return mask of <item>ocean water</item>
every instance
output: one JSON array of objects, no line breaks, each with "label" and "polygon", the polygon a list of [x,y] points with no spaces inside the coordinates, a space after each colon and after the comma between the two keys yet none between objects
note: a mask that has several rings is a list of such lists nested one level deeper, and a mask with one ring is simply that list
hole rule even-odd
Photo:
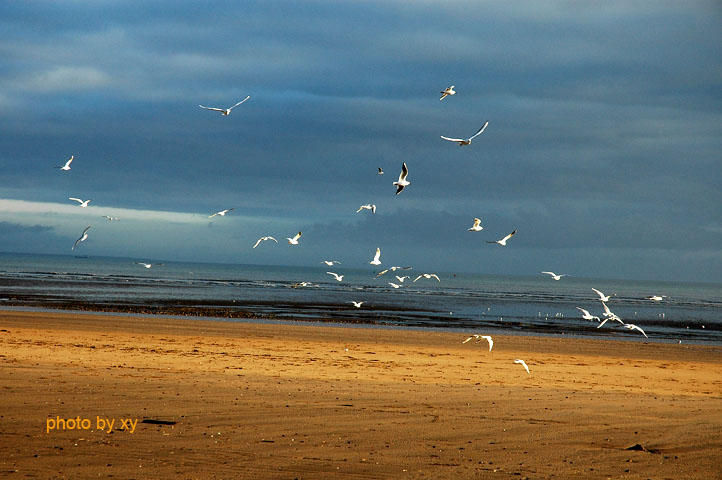
[{"label": "ocean water", "polygon": [[[436,272],[441,280],[420,278],[415,284],[412,280],[425,271],[399,270],[377,277],[378,268],[351,269],[343,266],[295,267],[170,262],[147,269],[126,258],[88,258],[53,255],[0,254],[0,309],[15,306],[34,308],[67,303],[113,306],[162,306],[175,305],[211,307],[248,311],[258,315],[279,320],[327,321],[389,326],[521,334],[571,335],[640,340],[646,340],[639,332],[626,329],[612,321],[599,328],[597,322],[582,321],[578,306],[602,318],[602,305],[592,287],[614,296],[608,303],[611,310],[627,322],[640,326],[652,341],[714,344],[722,345],[722,284],[655,282],[566,277],[557,282],[545,275],[513,276]],[[400,283],[393,275],[410,275],[399,289],[392,288],[388,282]],[[652,302],[644,298],[651,295],[667,295],[663,302]],[[342,282],[336,281],[326,270],[344,275]],[[350,301],[364,301],[361,308],[355,308]],[[308,287],[296,286],[301,282],[312,282]]]}]

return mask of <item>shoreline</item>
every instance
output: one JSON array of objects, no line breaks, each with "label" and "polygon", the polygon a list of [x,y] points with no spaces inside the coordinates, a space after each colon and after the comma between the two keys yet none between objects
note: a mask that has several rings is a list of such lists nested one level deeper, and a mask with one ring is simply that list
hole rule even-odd
[{"label": "shoreline", "polygon": [[[45,478],[81,478],[110,475],[122,478],[195,477],[234,478],[469,478],[474,476],[504,478],[713,478],[722,460],[718,447],[722,439],[722,347],[505,335],[495,335],[491,353],[486,344],[463,343],[466,333],[317,326],[114,315],[0,311],[0,362],[4,394],[0,397],[1,425],[7,457],[0,460],[0,470]],[[46,430],[50,419],[93,419],[90,430]],[[98,429],[97,417],[136,420],[134,429]],[[530,374],[513,362],[517,358],[526,359]],[[638,444],[645,450],[626,450]]]}]

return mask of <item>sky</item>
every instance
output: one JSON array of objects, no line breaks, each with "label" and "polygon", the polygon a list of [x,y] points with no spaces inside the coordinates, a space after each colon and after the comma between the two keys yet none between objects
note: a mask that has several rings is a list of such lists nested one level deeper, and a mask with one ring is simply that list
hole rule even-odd
[{"label": "sky", "polygon": [[[0,252],[129,257],[142,260],[317,266],[321,260],[340,260],[344,267],[367,268],[378,246],[384,266],[409,265],[428,271],[531,275],[548,270],[580,277],[711,282],[722,281],[722,7],[717,1],[517,1],[264,1],[230,2],[28,1],[0,4]],[[439,137],[469,137],[488,119],[488,129],[463,148]],[[411,185],[397,196],[394,185],[405,161]],[[198,106],[228,107],[249,95],[250,99],[225,116]],[[72,244],[90,224],[89,238],[71,253]],[[487,243],[518,230],[506,247]],[[281,243],[265,242],[253,250],[257,238],[271,234]],[[440,100],[440,91],[452,84],[458,94]],[[377,206],[376,214],[355,211],[368,202]],[[482,232],[468,232],[476,216],[482,219]],[[303,234],[297,247],[285,241],[301,230]],[[93,199],[86,209],[68,197]],[[207,217],[225,208],[236,208],[226,216]],[[72,155],[71,171],[57,170]]]}]

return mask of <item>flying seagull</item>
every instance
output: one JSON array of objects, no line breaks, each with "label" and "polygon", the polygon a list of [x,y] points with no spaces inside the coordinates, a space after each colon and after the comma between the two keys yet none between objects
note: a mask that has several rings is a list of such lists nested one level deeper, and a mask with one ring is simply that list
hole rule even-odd
[{"label": "flying seagull", "polygon": [[377,277],[381,276],[385,274],[390,270],[391,271],[396,271],[397,269],[408,270],[412,269],[412,267],[405,267],[393,266],[378,273],[376,276]]},{"label": "flying seagull", "polygon": [[644,331],[639,327],[633,324],[624,324],[624,327],[631,330],[637,330],[641,332],[647,339],[648,337]]},{"label": "flying seagull", "polygon": [[199,105],[201,108],[209,110],[217,111],[226,116],[230,114],[232,109],[241,104],[250,98],[250,96],[248,96],[242,100],[231,107],[230,107],[226,109],[211,107],[206,107],[202,105]]},{"label": "flying seagull", "polygon": [[329,260],[325,260],[320,262],[320,263],[324,263],[328,266],[332,266],[335,264],[339,264],[342,262],[334,260],[328,261]]},{"label": "flying seagull", "polygon": [[590,312],[584,309],[579,307],[574,307],[577,309],[581,311],[582,313],[582,319],[589,320],[595,320],[600,321],[599,317],[591,315]]},{"label": "flying seagull", "polygon": [[264,236],[259,238],[253,247],[254,248],[255,248],[263,241],[272,240],[277,243],[279,242],[273,237],[271,236]]},{"label": "flying seagull", "polygon": [[380,248],[377,247],[375,255],[372,261],[369,262],[369,264],[375,265],[379,265],[383,262],[380,261]]},{"label": "flying seagull", "polygon": [[154,266],[161,266],[165,264],[161,263],[158,263],[154,264],[142,262],[134,262],[135,264],[140,265],[148,269],[152,268]]},{"label": "flying seagull", "polygon": [[89,224],[84,230],[82,234],[75,242],[71,250],[74,250],[79,243],[85,241],[88,237],[87,231],[92,227]]},{"label": "flying seagull", "polygon": [[79,206],[84,208],[88,206],[88,204],[93,200],[91,199],[87,200],[83,200],[78,198],[73,197],[69,197],[69,200],[71,200],[75,201],[79,203]]},{"label": "flying seagull", "polygon": [[401,276],[395,275],[395,278],[401,283],[402,283],[407,279],[411,277],[407,275],[404,276]]},{"label": "flying seagull", "polygon": [[605,302],[609,301],[611,296],[614,296],[617,294],[613,294],[610,296],[607,296],[605,295],[600,291],[594,288],[592,288],[599,296],[601,301],[604,302]]},{"label": "flying seagull", "polygon": [[441,136],[442,139],[453,142],[457,142],[461,146],[470,145],[473,139],[474,138],[484,132],[485,128],[488,126],[489,122],[487,120],[482,127],[473,135],[467,139],[449,138],[450,137]]},{"label": "flying seagull", "polygon": [[651,296],[645,297],[645,299],[657,302],[661,302],[664,298],[668,298],[667,297],[666,295],[655,295]]},{"label": "flying seagull", "polygon": [[390,286],[391,285],[394,289],[397,289],[401,287],[401,285],[396,284],[392,282],[388,282]]},{"label": "flying seagull", "polygon": [[408,173],[408,169],[404,161],[402,165],[402,170],[400,174],[397,182],[393,182],[393,185],[397,185],[397,189],[396,193],[397,195],[402,192],[404,188],[411,184],[406,179]]},{"label": "flying seagull", "polygon": [[121,220],[117,217],[112,217],[107,215],[103,215],[102,217],[108,219],[110,221],[118,221]]},{"label": "flying seagull", "polygon": [[443,94],[442,95],[440,99],[440,101],[444,99],[447,96],[455,95],[456,93],[454,90],[454,85],[448,87],[439,93]]},{"label": "flying seagull", "polygon": [[353,303],[356,308],[360,308],[364,302],[363,301],[359,302],[354,301],[350,301],[350,303]]},{"label": "flying seagull", "polygon": [[519,359],[515,359],[514,362],[515,363],[520,364],[524,367],[528,374],[530,374],[529,368],[528,367],[524,360]]},{"label": "flying seagull", "polygon": [[55,167],[56,168],[66,171],[72,170],[71,169],[70,165],[73,160],[74,160],[74,156],[71,155],[71,156],[66,162],[64,165]]},{"label": "flying seagull", "polygon": [[474,334],[472,336],[467,338],[466,340],[462,342],[462,344],[466,343],[475,338],[476,339],[475,343],[479,343],[482,339],[488,340],[487,341],[489,345],[489,351],[491,351],[494,343],[491,336],[486,335],[482,335]]},{"label": "flying seagull", "polygon": [[381,167],[378,167],[378,175],[383,175],[384,173]]},{"label": "flying seagull", "polygon": [[299,244],[299,240],[302,234],[303,233],[299,231],[297,235],[292,238],[287,237],[288,243],[292,245],[297,245]]},{"label": "flying seagull", "polygon": [[474,223],[471,228],[468,229],[468,231],[473,231],[477,232],[483,230],[483,228],[481,225],[481,219],[477,218],[474,218]]},{"label": "flying seagull", "polygon": [[376,209],[376,205],[374,204],[368,204],[364,205],[361,205],[357,211],[355,212],[357,213],[361,212],[363,210],[369,210],[373,213],[371,214],[375,214]]},{"label": "flying seagull", "polygon": [[569,275],[567,274],[555,274],[554,272],[544,271],[543,270],[542,274],[546,274],[550,275],[553,280],[559,281],[562,277],[567,276]]},{"label": "flying seagull", "polygon": [[435,274],[433,274],[423,273],[415,278],[413,282],[415,282],[421,278],[423,277],[424,278],[428,279],[435,278],[439,283],[440,281],[439,277]]},{"label": "flying seagull", "polygon": [[516,228],[515,230],[503,238],[503,239],[495,241],[487,241],[487,243],[495,243],[504,246],[506,246],[506,242],[514,235],[516,234],[517,230]]},{"label": "flying seagull", "polygon": [[340,282],[343,280],[343,276],[345,275],[339,275],[333,272],[325,272],[328,274],[334,276],[335,279]]},{"label": "flying seagull", "polygon": [[229,208],[215,213],[209,216],[208,217],[208,218],[212,218],[216,216],[224,216],[229,212],[235,210],[235,208]]}]

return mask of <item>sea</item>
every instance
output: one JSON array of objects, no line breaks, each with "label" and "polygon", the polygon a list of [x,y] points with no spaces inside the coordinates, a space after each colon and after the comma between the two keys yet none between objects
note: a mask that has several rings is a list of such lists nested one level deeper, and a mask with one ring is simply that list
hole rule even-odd
[{"label": "sea", "polygon": [[[472,333],[593,337],[637,341],[722,345],[722,284],[619,280],[570,277],[555,281],[545,275],[520,276],[398,270],[376,276],[383,267],[348,268],[343,265],[306,267],[170,262],[147,268],[128,258],[0,253],[0,309],[44,311],[57,309],[108,310],[124,311],[129,306],[157,307],[182,306],[188,311],[203,308],[226,312],[246,312],[254,318],[224,318],[229,321],[296,322],[331,325],[341,324],[372,327],[444,330]],[[603,307],[593,287],[611,296],[608,307],[625,322],[639,326],[648,337],[611,320],[599,328],[599,322],[583,320],[578,306],[603,319]],[[435,273],[440,280],[422,277],[414,282],[421,273]],[[662,302],[649,301],[645,296],[664,295]],[[327,271],[343,275],[343,281],[336,281]],[[411,277],[401,282],[394,275]],[[351,301],[364,302],[359,309]],[[398,289],[391,286],[390,281],[402,286]]]}]

